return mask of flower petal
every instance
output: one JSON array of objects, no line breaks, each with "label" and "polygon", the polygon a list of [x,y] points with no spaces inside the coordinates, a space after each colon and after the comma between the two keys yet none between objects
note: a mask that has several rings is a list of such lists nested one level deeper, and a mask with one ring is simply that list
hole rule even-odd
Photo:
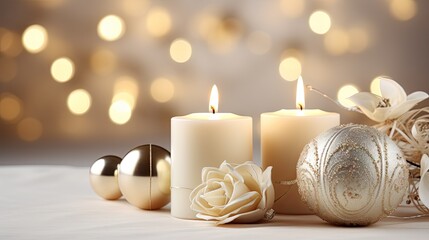
[{"label": "flower petal", "polygon": [[362,110],[364,110],[364,109],[371,113],[374,112],[377,106],[381,99],[380,97],[374,94],[367,92],[360,92],[353,95],[348,98],[347,99],[351,101]]},{"label": "flower petal", "polygon": [[389,108],[377,108],[378,105],[382,98],[374,94],[366,92],[360,92],[355,94],[348,98],[351,101],[369,118],[377,122],[382,122],[386,120],[388,115],[384,115],[391,110],[385,110]]},{"label": "flower petal", "polygon": [[407,100],[401,104],[395,107],[392,111],[389,117],[389,119],[395,119],[407,112],[411,109],[417,104],[422,101],[428,98],[429,96],[427,93],[420,91],[416,92],[415,92],[407,96]]},{"label": "flower petal", "polygon": [[383,98],[388,98],[392,107],[399,105],[406,101],[407,97],[406,93],[402,87],[395,81],[384,77],[380,77],[380,90]]},{"label": "flower petal", "polygon": [[244,194],[250,191],[249,189],[244,183],[240,182],[235,182],[233,186],[233,191],[231,197],[231,201],[232,201],[240,197]]},{"label": "flower petal", "polygon": [[207,181],[209,179],[214,178],[223,179],[225,174],[225,173],[220,170],[220,169],[213,167],[204,167],[202,171],[202,181],[203,183]]},{"label": "flower petal", "polygon": [[429,166],[429,158],[425,153],[422,157],[421,162],[421,169],[420,176],[421,178],[419,184],[419,189],[418,191],[421,202],[427,207],[429,207],[429,172],[428,174]]},{"label": "flower petal", "polygon": [[217,207],[225,205],[225,204],[227,200],[226,196],[223,194],[218,194],[211,192],[213,194],[206,194],[201,196],[202,199],[206,200],[206,201],[210,206]]},{"label": "flower petal", "polygon": [[219,225],[227,223],[234,221],[234,223],[243,223],[241,224],[248,223],[252,223],[261,220],[264,216],[265,213],[260,209],[255,209],[255,210],[248,212],[246,212],[239,214],[231,216],[223,220],[217,222],[216,224]]},{"label": "flower petal", "polygon": [[392,119],[391,114],[391,113],[393,109],[392,107],[379,107],[381,108],[376,108],[371,117],[371,119],[377,122],[383,122],[387,120],[388,119]]},{"label": "flower petal", "polygon": [[[233,199],[228,203],[227,204],[221,212],[221,215],[229,215],[238,211],[244,207],[242,206],[248,206],[249,203],[253,203],[251,209],[247,210],[247,211],[256,209],[259,202],[261,198],[260,194],[256,192],[246,192],[246,193],[237,198]],[[254,207],[253,204],[257,204]]]},{"label": "flower petal", "polygon": [[262,181],[262,172],[261,168],[254,164],[242,164],[235,168],[238,173],[243,177],[244,183],[250,190],[251,191],[256,191],[260,193],[261,193],[261,188],[260,184]]}]

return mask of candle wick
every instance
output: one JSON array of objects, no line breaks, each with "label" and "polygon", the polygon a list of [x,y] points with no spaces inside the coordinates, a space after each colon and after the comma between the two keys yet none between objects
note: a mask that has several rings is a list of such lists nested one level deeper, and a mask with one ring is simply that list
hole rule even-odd
[{"label": "candle wick", "polygon": [[303,108],[302,104],[298,104],[301,111],[303,110]]},{"label": "candle wick", "polygon": [[215,108],[212,106],[210,106],[211,109],[213,114],[215,114]]}]

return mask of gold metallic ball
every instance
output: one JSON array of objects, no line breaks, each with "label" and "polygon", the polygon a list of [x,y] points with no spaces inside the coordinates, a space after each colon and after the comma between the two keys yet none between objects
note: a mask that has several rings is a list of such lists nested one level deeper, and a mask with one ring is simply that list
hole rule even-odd
[{"label": "gold metallic ball", "polygon": [[93,189],[99,196],[107,200],[116,200],[122,196],[121,192],[119,188],[117,177],[117,165],[121,163],[121,158],[115,156],[109,155],[100,158],[94,162],[90,169],[90,182]]},{"label": "gold metallic ball", "polygon": [[170,184],[171,172],[170,168],[171,162],[170,153],[165,149],[156,145],[149,144],[137,147],[126,154],[118,168],[118,180],[120,189],[126,200],[131,204],[139,208],[147,210],[153,210],[161,208],[170,202]]},{"label": "gold metallic ball", "polygon": [[400,149],[388,136],[374,128],[363,125],[349,124],[333,128],[319,135],[305,146],[297,165],[297,180],[299,191],[303,200],[319,217],[332,224],[352,226],[363,226],[371,224],[392,213],[401,202],[408,186],[408,170],[406,162]]}]

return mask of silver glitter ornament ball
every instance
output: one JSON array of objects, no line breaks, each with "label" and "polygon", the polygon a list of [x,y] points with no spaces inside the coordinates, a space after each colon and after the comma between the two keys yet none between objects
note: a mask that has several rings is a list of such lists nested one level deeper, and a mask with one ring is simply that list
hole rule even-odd
[{"label": "silver glitter ornament ball", "polygon": [[171,160],[169,151],[159,146],[151,144],[136,147],[126,154],[118,168],[118,179],[120,190],[127,201],[131,204],[139,208],[147,210],[153,210],[161,208],[170,202]]},{"label": "silver glitter ornament ball", "polygon": [[107,200],[116,200],[122,196],[121,192],[119,188],[117,177],[117,165],[121,163],[121,158],[116,156],[108,155],[109,156],[104,156],[100,158],[94,162],[90,169],[90,182],[93,189],[99,196]]},{"label": "silver glitter ornament ball", "polygon": [[333,128],[319,135],[304,147],[297,165],[297,182],[301,198],[315,214],[331,224],[351,226],[363,226],[371,224],[392,213],[401,202],[407,188],[408,178],[408,169],[402,153],[395,143],[386,135],[371,127],[363,125],[349,124]]}]

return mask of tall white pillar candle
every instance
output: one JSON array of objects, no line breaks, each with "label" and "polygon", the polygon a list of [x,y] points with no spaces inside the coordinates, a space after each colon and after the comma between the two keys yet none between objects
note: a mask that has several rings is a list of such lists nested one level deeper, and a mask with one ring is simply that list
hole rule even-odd
[{"label": "tall white pillar candle", "polygon": [[301,109],[291,110],[280,110],[276,112],[266,113],[261,114],[261,153],[263,169],[272,165],[272,180],[274,184],[276,199],[274,206],[275,213],[284,214],[310,214],[310,211],[301,200],[297,187],[297,184],[283,185],[286,181],[291,181],[296,179],[296,165],[303,147],[313,138],[319,134],[335,126],[339,125],[340,121],[339,114],[335,113],[326,112],[316,109],[304,110],[303,85],[301,77],[298,84],[302,89],[302,95],[297,92],[297,106]]},{"label": "tall white pillar candle", "polygon": [[196,219],[196,213],[190,209],[191,203],[189,197],[192,190],[201,183],[201,172],[204,167],[218,167],[225,160],[231,163],[241,163],[252,160],[252,117],[241,116],[230,113],[217,113],[216,108],[211,102],[210,107],[211,113],[195,113],[184,116],[171,118],[171,157],[172,161],[171,196],[171,213],[174,217],[186,219]]}]

